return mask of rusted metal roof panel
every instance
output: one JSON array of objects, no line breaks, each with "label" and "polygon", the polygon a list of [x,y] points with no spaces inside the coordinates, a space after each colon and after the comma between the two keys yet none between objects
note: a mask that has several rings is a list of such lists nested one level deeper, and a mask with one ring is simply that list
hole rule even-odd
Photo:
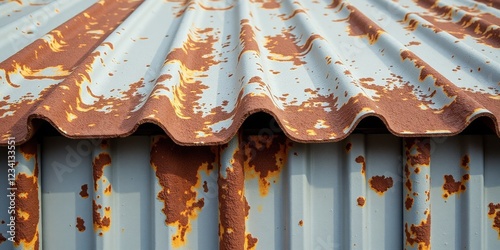
[{"label": "rusted metal roof panel", "polygon": [[[0,249],[82,249],[404,249],[500,249],[500,158],[498,151],[500,140],[494,136],[467,136],[401,139],[391,135],[363,135],[355,134],[341,142],[322,144],[304,144],[292,142],[284,136],[240,136],[221,146],[185,147],[176,144],[166,136],[134,136],[122,139],[96,140],[72,140],[62,137],[45,137],[41,143],[31,141],[16,148],[16,207],[17,211],[15,244],[8,240],[9,216],[6,209],[0,209]],[[8,182],[0,181],[0,207],[8,208]],[[7,180],[7,159],[0,157],[0,179]],[[6,147],[0,147],[0,155],[6,155]]]},{"label": "rusted metal roof panel", "polygon": [[289,137],[300,142],[337,141],[346,137],[363,117],[375,116],[384,121],[390,131],[399,136],[431,136],[456,134],[479,116],[488,116],[499,135],[500,99],[500,13],[498,1],[405,0],[393,1],[338,0],[328,1],[204,1],[144,1],[138,0],[62,1],[21,0],[17,1],[0,1],[0,32],[4,38],[0,44],[0,130],[3,144],[10,135],[20,142],[30,137],[34,130],[30,127],[34,118],[46,119],[64,135],[71,137],[112,137],[129,135],[142,123],[156,123],[179,145],[227,143],[250,113],[262,111],[272,114]]}]

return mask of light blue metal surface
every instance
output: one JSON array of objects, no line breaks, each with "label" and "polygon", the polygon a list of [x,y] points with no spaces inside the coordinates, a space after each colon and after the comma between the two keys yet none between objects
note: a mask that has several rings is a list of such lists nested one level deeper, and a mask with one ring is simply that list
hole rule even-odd
[{"label": "light blue metal surface", "polygon": [[[405,224],[419,226],[424,221],[429,222],[430,244],[421,245],[423,249],[500,249],[500,229],[494,226],[500,215],[500,140],[495,136],[480,136],[472,135],[444,138],[400,139],[390,135],[367,135],[353,134],[341,143],[315,144],[292,143],[282,136],[265,137],[253,136],[234,138],[228,146],[200,147],[185,147],[176,145],[164,136],[135,136],[123,139],[95,140],[73,140],[61,137],[45,137],[38,147],[39,184],[38,188],[41,219],[38,224],[40,239],[32,242],[40,244],[40,249],[199,249],[207,247],[225,249],[241,245],[260,249],[416,249],[422,234],[405,236]],[[31,177],[35,157],[23,160],[26,155],[18,148],[19,163],[15,170]],[[7,213],[6,182],[1,181],[0,220],[8,221]],[[182,212],[178,218],[187,218],[187,223],[167,220],[164,208]],[[7,179],[6,157],[1,157],[0,181]],[[0,249],[14,249],[11,241],[2,241]],[[183,240],[174,240],[183,227],[187,228]],[[414,201],[410,210],[406,210],[406,199],[409,195]],[[0,233],[6,238],[7,225],[0,225]],[[223,237],[217,235],[222,226],[228,234]],[[193,203],[203,199],[202,207],[194,208]],[[408,179],[405,174],[406,163],[411,171]],[[164,184],[166,180],[177,183],[177,187]],[[431,211],[432,223],[428,220],[425,211]],[[193,167],[193,175],[181,171]],[[411,192],[406,187],[406,180],[411,180]],[[110,161],[99,161],[108,153]],[[430,166],[426,166],[426,156],[430,156]],[[6,148],[1,148],[0,155],[6,155]],[[102,208],[93,209],[93,201]],[[77,221],[78,216],[83,222],[84,229]],[[425,194],[430,189],[430,201]],[[35,249],[28,246],[19,249]]]}]

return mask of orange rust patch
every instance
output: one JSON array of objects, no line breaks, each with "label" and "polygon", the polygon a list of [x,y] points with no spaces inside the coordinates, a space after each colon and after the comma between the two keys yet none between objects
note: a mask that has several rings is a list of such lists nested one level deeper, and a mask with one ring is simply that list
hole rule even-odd
[{"label": "orange rust patch", "polygon": [[260,7],[264,9],[275,9],[280,8],[281,4],[279,3],[282,1],[274,0],[250,0],[250,2],[255,3],[261,3],[261,5]]},{"label": "orange rust patch", "polygon": [[429,0],[425,1],[415,1],[418,5],[429,10],[431,12],[422,12],[418,14],[432,24],[432,26],[427,26],[437,32],[445,31],[459,39],[464,39],[466,35],[470,36],[476,39],[477,42],[496,48],[500,48],[500,30],[495,27],[500,22],[500,18],[489,13],[481,13],[475,14],[468,12],[457,22],[453,22],[452,18],[453,16],[454,10],[452,6],[439,6],[437,0]]},{"label": "orange rust patch", "polygon": [[[210,34],[214,31],[210,28],[205,29],[196,29],[195,31],[191,31],[188,35],[186,40],[181,48],[175,48],[167,55],[165,65],[176,61],[182,64],[183,66],[192,71],[199,71],[197,72],[207,71],[210,66],[218,64],[219,62],[214,60],[215,56],[213,53],[214,49],[212,45],[219,40],[215,36]],[[201,38],[202,35],[206,36],[206,38]]]},{"label": "orange rust patch", "polygon": [[86,228],[84,224],[84,220],[80,217],[77,217],[76,220],[76,229],[77,227],[78,231],[83,232],[87,229]]},{"label": "orange rust patch", "polygon": [[111,163],[111,158],[109,154],[107,153],[100,153],[93,161],[93,168],[94,186],[94,190],[97,191],[98,185],[98,180],[100,180],[103,175],[105,167],[110,165]]},{"label": "orange rust patch", "polygon": [[[16,212],[17,216],[15,218],[16,230],[15,244],[19,245],[22,244],[27,248],[39,249],[39,234],[38,227],[40,220],[39,214],[40,210],[40,204],[38,196],[38,175],[37,177],[38,170],[37,163],[35,163],[35,175],[31,176],[21,173],[16,177],[15,186],[17,188],[16,197]],[[35,162],[37,162],[37,157],[35,153]]]},{"label": "orange rust patch", "polygon": [[221,250],[240,249],[245,249],[245,243],[246,239],[245,234],[245,220],[249,213],[250,207],[244,195],[244,184],[245,180],[244,171],[244,159],[245,157],[244,146],[240,143],[239,147],[233,152],[231,152],[232,158],[230,162],[231,166],[226,169],[226,178],[224,178],[223,174],[219,174],[218,182],[219,210],[220,221],[219,222],[219,246]]},{"label": "orange rust patch", "polygon": [[109,184],[104,191],[105,196],[106,195],[110,195],[112,191],[112,187],[111,184]]},{"label": "orange rust patch", "polygon": [[157,195],[157,198],[164,203],[164,207],[161,211],[166,215],[165,223],[178,229],[176,234],[172,238],[172,242],[174,246],[182,246],[187,242],[186,235],[191,229],[190,221],[197,217],[198,212],[204,207],[204,198],[197,199],[197,194],[196,187],[201,185],[201,177],[199,173],[203,167],[208,172],[208,165],[213,165],[216,159],[216,155],[211,147],[199,147],[195,148],[178,146],[172,141],[165,137],[157,137],[153,143],[151,151],[151,164],[155,171],[157,179],[162,189]]},{"label": "orange rust patch", "polygon": [[256,246],[258,242],[258,239],[253,237],[251,234],[247,234],[246,237],[246,243],[247,247],[246,249],[248,250],[255,249]]},{"label": "orange rust patch", "polygon": [[431,215],[426,210],[427,218],[418,225],[412,225],[408,228],[408,223],[405,223],[405,231],[406,245],[412,246],[417,243],[419,249],[426,250],[430,249],[431,226]]},{"label": "orange rust patch", "polygon": [[104,211],[104,215],[102,218],[100,213],[99,210],[102,209],[102,206],[97,204],[95,200],[93,200],[93,223],[94,231],[96,231],[101,230],[101,234],[104,232],[108,231],[111,225],[111,221],[110,216],[111,212],[109,207],[105,208]]},{"label": "orange rust patch", "polygon": [[466,189],[466,183],[469,179],[470,178],[469,174],[465,174],[464,176],[463,174],[461,181],[455,181],[454,177],[451,175],[445,175],[444,178],[444,182],[442,187],[444,192],[443,197],[446,198],[456,193],[456,194],[460,194],[460,193],[465,191]]},{"label": "orange rust patch", "polygon": [[30,142],[32,143],[25,143],[19,146],[21,154],[22,154],[25,159],[29,161],[31,158],[36,156],[38,147],[38,144],[36,143]]},{"label": "orange rust patch", "polygon": [[365,159],[364,157],[360,155],[361,156],[359,156],[354,160],[358,163],[362,165],[361,170],[361,174],[365,175],[366,171],[366,164]]},{"label": "orange rust patch", "polygon": [[265,196],[268,194],[271,183],[276,183],[279,179],[282,170],[286,164],[287,160],[287,140],[285,136],[249,136],[244,144],[245,156],[245,173],[248,175],[247,178],[252,178],[257,175],[259,178],[259,188],[261,196]]},{"label": "orange rust patch", "polygon": [[493,222],[492,226],[494,230],[495,230],[498,232],[498,236],[500,239],[500,203],[494,204],[495,203],[491,203],[487,206],[489,207],[488,216]]},{"label": "orange rust patch", "polygon": [[81,190],[80,193],[79,193],[82,198],[87,198],[89,197],[88,190],[88,186],[89,185],[85,184],[81,186]]},{"label": "orange rust patch", "polygon": [[352,144],[353,143],[349,142],[347,143],[345,148],[346,152],[350,152],[350,151],[352,148]]},{"label": "orange rust patch", "polygon": [[0,245],[7,240],[0,232]]},{"label": "orange rust patch", "polygon": [[414,200],[415,199],[411,198],[408,194],[405,201],[405,206],[406,210],[410,210],[412,207]]},{"label": "orange rust patch", "polygon": [[366,201],[364,197],[358,197],[357,200],[357,205],[361,207],[362,207],[364,206]]},{"label": "orange rust patch", "polygon": [[287,29],[283,29],[281,34],[274,36],[266,36],[267,42],[266,40],[265,47],[270,51],[271,55],[267,57],[274,61],[288,61],[293,62],[294,66],[299,66],[307,63],[300,59],[304,57],[312,50],[313,42],[318,39],[324,39],[320,35],[314,34],[310,35],[307,39],[303,45],[299,45],[301,39],[291,32],[296,28],[289,28]]},{"label": "orange rust patch", "polygon": [[364,15],[361,11],[354,7],[349,5],[347,8],[350,12],[348,19],[349,26],[348,30],[350,36],[354,36],[367,37],[370,45],[376,43],[380,35],[385,31],[375,23],[369,18]]},{"label": "orange rust patch", "polygon": [[385,175],[381,175],[383,176],[373,176],[369,181],[370,187],[376,192],[381,195],[382,195],[389,189],[393,186],[393,181],[392,177],[385,177]]},{"label": "orange rust patch", "polygon": [[255,33],[252,26],[249,21],[248,19],[242,19],[240,22],[241,29],[239,34],[240,42],[242,49],[238,57],[238,61],[239,61],[243,53],[250,51],[252,51],[258,55],[260,54],[260,51],[259,46],[255,38]]},{"label": "orange rust patch", "polygon": [[303,220],[300,220],[298,224],[298,225],[302,227],[303,225]]}]

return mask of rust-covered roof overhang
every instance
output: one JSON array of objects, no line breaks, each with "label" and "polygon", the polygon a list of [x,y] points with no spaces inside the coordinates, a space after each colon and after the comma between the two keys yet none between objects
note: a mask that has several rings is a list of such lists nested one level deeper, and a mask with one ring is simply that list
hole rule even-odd
[{"label": "rust-covered roof overhang", "polygon": [[299,142],[321,142],[341,140],[351,133],[363,117],[372,116],[380,118],[392,133],[402,137],[455,135],[479,117],[488,117],[500,136],[500,13],[498,1],[438,1],[432,0],[368,1],[362,0],[340,1],[237,1],[233,0],[209,1],[143,1],[139,0],[61,1],[0,1],[0,96],[0,144],[4,145],[11,136],[20,144],[33,135],[33,118],[45,119],[64,135],[72,138],[115,137],[130,135],[142,123],[153,123],[162,128],[176,143],[184,145],[219,144],[228,142],[249,115],[258,112],[271,114],[288,137]]}]

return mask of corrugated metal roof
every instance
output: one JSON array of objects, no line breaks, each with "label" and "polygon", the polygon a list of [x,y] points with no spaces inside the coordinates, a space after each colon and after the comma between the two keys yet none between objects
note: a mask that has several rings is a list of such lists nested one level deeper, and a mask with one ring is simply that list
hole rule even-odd
[{"label": "corrugated metal roof", "polygon": [[131,134],[141,123],[156,123],[179,145],[228,143],[248,114],[260,111],[271,113],[289,137],[297,142],[336,141],[346,137],[364,116],[376,116],[383,120],[391,132],[399,136],[436,135],[449,135],[458,133],[477,117],[486,116],[492,120],[499,135],[500,99],[500,13],[498,1],[435,1],[431,0],[369,1],[362,0],[342,1],[282,1],[188,0],[154,1],[126,0],[76,1],[0,1],[0,33],[4,37],[0,43],[0,121],[1,144],[13,135],[21,143],[34,133],[30,126],[33,118],[49,120],[62,134],[71,137],[113,137]]},{"label": "corrugated metal roof", "polygon": [[[0,181],[0,208],[0,245],[0,250],[21,249],[289,249],[464,249],[485,250],[500,249],[500,154],[500,139],[495,136],[462,136],[413,139],[401,139],[391,135],[367,135],[355,134],[338,143],[310,144],[293,143],[283,135],[235,137],[225,146],[186,147],[177,145],[165,136],[142,136],[105,140],[73,140],[59,136],[43,138],[41,143],[32,140],[16,148],[16,242],[8,241],[9,213],[8,181]],[[0,157],[0,180],[7,180],[7,157]],[[7,147],[0,147],[0,155],[7,155]]]}]

